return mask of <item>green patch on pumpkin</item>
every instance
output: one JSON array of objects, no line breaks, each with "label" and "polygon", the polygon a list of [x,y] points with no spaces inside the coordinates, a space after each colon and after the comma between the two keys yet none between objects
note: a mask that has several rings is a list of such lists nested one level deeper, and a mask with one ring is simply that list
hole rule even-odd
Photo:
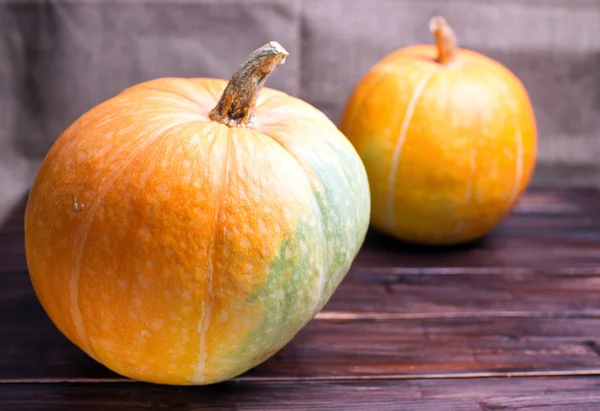
[{"label": "green patch on pumpkin", "polygon": [[230,372],[238,374],[262,362],[287,344],[302,327],[325,305],[348,271],[364,240],[369,225],[370,209],[370,199],[366,173],[357,156],[342,143],[327,141],[323,147],[296,147],[296,153],[302,156],[311,166],[321,184],[320,192],[314,192],[314,208],[308,211],[314,214],[316,220],[314,224],[309,224],[307,219],[299,219],[294,232],[281,245],[278,253],[268,267],[266,284],[246,299],[247,304],[261,304],[264,314],[262,320],[248,336],[245,342],[231,351],[227,358],[229,364],[232,360],[240,365]]},{"label": "green patch on pumpkin", "polygon": [[319,227],[299,220],[291,237],[282,242],[278,252],[267,270],[267,279],[263,286],[248,297],[246,301],[249,304],[261,304],[264,315],[260,323],[247,337],[245,342],[228,355],[228,359],[240,359],[240,369],[245,370],[265,360],[265,356],[278,350],[290,340],[306,322],[312,318],[312,312],[318,294],[320,271],[323,266],[323,250],[321,241],[315,240],[321,235]]}]

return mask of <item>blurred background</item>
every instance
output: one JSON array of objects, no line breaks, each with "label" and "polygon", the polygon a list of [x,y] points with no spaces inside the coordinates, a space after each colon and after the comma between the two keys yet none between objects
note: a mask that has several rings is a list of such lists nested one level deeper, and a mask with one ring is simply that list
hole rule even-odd
[{"label": "blurred background", "polygon": [[267,85],[301,98],[321,109],[337,124],[343,107],[353,87],[369,68],[390,51],[415,43],[432,43],[427,21],[434,15],[443,14],[455,30],[461,47],[477,50],[503,63],[521,79],[530,94],[539,126],[539,158],[532,186],[600,186],[600,0],[146,0],[0,0],[0,218],[25,195],[43,158],[53,142],[68,125],[90,108],[135,83],[164,76],[229,78],[243,58],[256,48],[271,40],[279,41],[290,53],[288,61],[269,78]]}]

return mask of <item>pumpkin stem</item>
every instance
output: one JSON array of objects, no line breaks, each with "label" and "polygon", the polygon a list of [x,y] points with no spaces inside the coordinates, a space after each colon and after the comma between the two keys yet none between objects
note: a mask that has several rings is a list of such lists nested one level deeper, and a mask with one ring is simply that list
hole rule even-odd
[{"label": "pumpkin stem", "polygon": [[234,74],[223,92],[218,103],[209,115],[210,119],[229,126],[254,128],[254,112],[258,96],[268,76],[279,66],[285,62],[288,53],[279,43],[272,41],[259,48],[249,55]]},{"label": "pumpkin stem", "polygon": [[435,39],[438,51],[438,57],[437,61],[441,64],[446,65],[450,64],[455,60],[457,47],[457,41],[455,33],[444,17],[440,16],[434,16],[429,23],[429,28]]}]

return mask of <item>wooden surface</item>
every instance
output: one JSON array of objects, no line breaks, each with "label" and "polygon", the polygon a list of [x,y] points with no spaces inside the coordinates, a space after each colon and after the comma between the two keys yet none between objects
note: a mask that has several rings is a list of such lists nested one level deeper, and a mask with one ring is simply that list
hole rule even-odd
[{"label": "wooden surface", "polygon": [[0,232],[0,410],[142,410],[158,408],[173,410],[281,409],[394,410],[600,410],[600,191],[583,189],[558,191],[530,190],[509,217],[493,234],[472,245],[445,249],[410,247],[372,231],[350,272],[325,309],[299,333],[293,341],[270,360],[233,381],[207,387],[170,387],[139,383],[118,376],[87,357],[57,331],[38,304],[28,278],[23,248],[22,207],[18,208]]}]

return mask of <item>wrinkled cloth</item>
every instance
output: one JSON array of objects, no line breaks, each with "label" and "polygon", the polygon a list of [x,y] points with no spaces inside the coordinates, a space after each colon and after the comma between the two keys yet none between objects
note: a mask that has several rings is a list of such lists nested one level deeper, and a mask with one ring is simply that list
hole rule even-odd
[{"label": "wrinkled cloth", "polygon": [[93,106],[138,82],[165,76],[229,78],[247,54],[271,40],[279,41],[290,53],[288,61],[268,79],[267,86],[277,88],[307,101],[322,110],[337,124],[346,100],[355,85],[371,66],[389,52],[413,43],[433,43],[427,21],[436,14],[444,15],[456,31],[460,46],[477,50],[503,63],[521,79],[530,94],[538,121],[540,135],[538,165],[534,179],[541,184],[598,184],[600,171],[600,0],[457,0],[220,0],[0,0],[0,219],[27,191],[43,158],[54,141],[69,124]]}]

